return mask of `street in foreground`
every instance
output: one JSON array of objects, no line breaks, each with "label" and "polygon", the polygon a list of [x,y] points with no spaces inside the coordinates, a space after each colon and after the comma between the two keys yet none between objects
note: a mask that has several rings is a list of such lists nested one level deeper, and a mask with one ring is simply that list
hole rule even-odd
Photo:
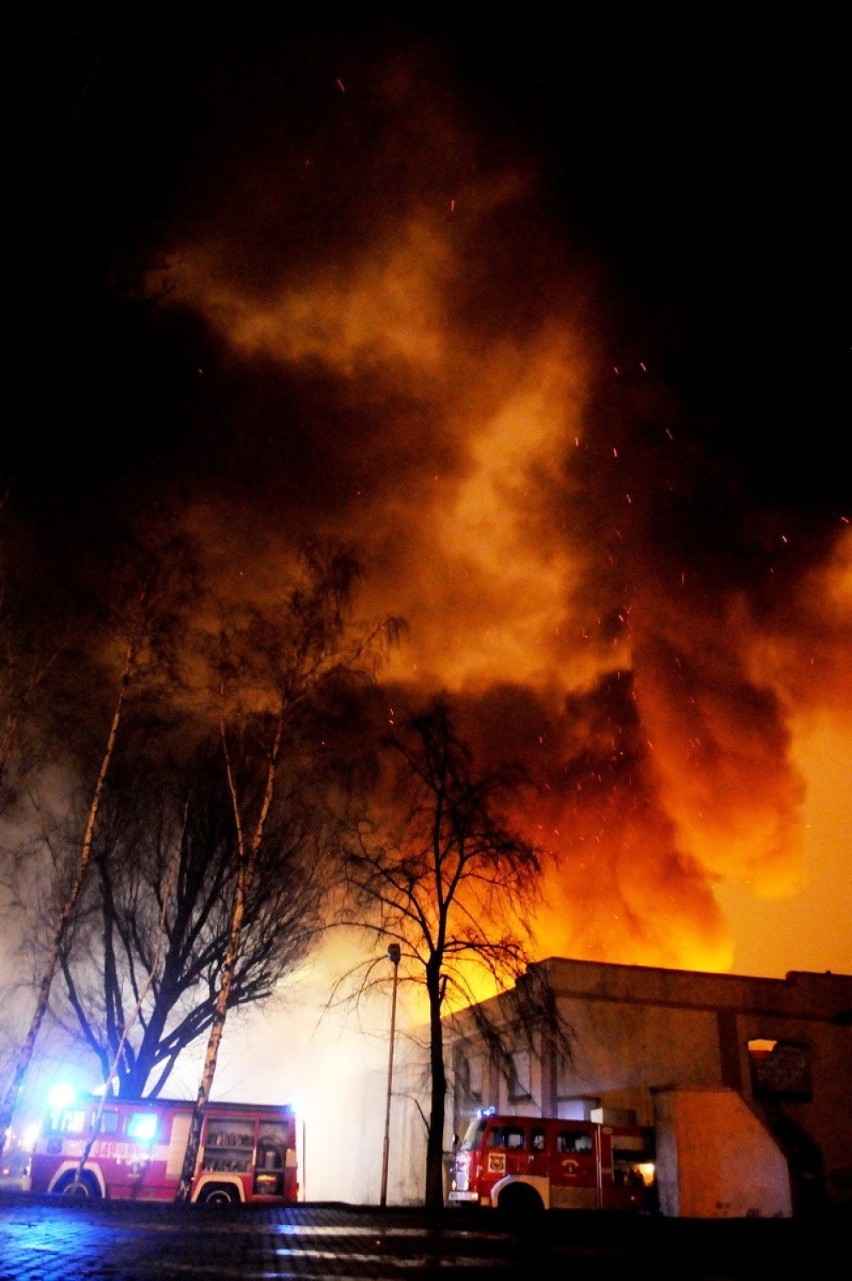
[{"label": "street in foreground", "polygon": [[272,1281],[279,1278],[330,1278],[398,1280],[413,1275],[456,1281],[568,1278],[621,1281],[627,1275],[695,1281],[743,1281],[805,1267],[812,1270],[818,1257],[843,1257],[841,1242],[847,1240],[852,1214],[801,1220],[692,1221],[555,1211],[518,1224],[490,1211],[452,1209],[432,1216],[421,1210],[310,1204],[283,1208],[209,1208],[191,1205],[81,1201],[0,1191],[0,1281],[189,1281],[212,1278],[222,1281]]}]

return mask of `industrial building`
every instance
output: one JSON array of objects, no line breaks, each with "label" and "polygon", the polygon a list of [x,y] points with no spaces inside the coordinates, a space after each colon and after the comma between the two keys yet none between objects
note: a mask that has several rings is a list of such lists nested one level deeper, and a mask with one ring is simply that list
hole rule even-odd
[{"label": "industrial building", "polygon": [[577,1120],[607,1118],[655,1127],[658,1138],[658,1177],[662,1212],[703,1217],[803,1213],[852,1200],[852,976],[793,971],[782,980],[551,958],[532,966],[513,991],[445,1019],[448,1065],[452,1066],[452,1126],[460,1136],[478,1109],[492,1107],[504,1114]]}]

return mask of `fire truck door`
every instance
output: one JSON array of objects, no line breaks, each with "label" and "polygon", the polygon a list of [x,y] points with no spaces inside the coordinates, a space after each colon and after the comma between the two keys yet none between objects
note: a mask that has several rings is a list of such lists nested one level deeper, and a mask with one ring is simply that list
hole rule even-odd
[{"label": "fire truck door", "polygon": [[528,1172],[529,1138],[526,1128],[523,1124],[500,1124],[489,1128],[485,1142],[485,1169],[490,1180],[522,1175]]},{"label": "fire truck door", "polygon": [[548,1149],[547,1133],[544,1127],[532,1127],[529,1136],[529,1150],[527,1156],[527,1174],[534,1177],[549,1177],[550,1171],[550,1156]]},{"label": "fire truck door", "polygon": [[555,1138],[555,1151],[552,1158],[551,1193],[551,1203],[555,1208],[594,1209],[599,1207],[598,1165],[593,1128],[568,1124],[557,1131]]},{"label": "fire truck door", "polygon": [[528,1164],[528,1136],[522,1126],[506,1127],[505,1137],[506,1149],[506,1174],[518,1176],[526,1173]]}]

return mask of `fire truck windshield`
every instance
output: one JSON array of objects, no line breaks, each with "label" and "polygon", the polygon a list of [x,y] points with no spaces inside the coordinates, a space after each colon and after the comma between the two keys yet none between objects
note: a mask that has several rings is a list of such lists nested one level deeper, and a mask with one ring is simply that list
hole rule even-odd
[{"label": "fire truck windshield", "polygon": [[459,1150],[464,1151],[468,1151],[478,1149],[481,1143],[482,1136],[486,1130],[487,1120],[484,1118],[479,1118],[471,1121],[466,1132],[459,1145]]}]

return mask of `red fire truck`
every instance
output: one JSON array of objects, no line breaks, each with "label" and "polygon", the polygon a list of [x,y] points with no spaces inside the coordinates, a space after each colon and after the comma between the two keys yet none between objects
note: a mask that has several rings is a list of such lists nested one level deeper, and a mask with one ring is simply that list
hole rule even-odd
[{"label": "red fire truck", "polygon": [[[194,1101],[101,1099],[90,1096],[48,1108],[31,1158],[29,1182],[31,1192],[97,1197],[149,1200],[173,1200],[179,1184]],[[281,1204],[297,1201],[296,1117],[289,1106],[212,1102],[207,1106],[190,1200],[209,1204],[254,1203]],[[94,1131],[95,1135],[82,1175],[78,1179],[79,1162]]]},{"label": "red fire truck", "polygon": [[472,1121],[464,1137],[455,1149],[450,1173],[449,1204],[472,1204],[521,1211],[549,1208],[653,1211],[656,1207],[653,1129],[645,1127],[601,1124],[594,1122],[500,1115],[487,1111]]}]

